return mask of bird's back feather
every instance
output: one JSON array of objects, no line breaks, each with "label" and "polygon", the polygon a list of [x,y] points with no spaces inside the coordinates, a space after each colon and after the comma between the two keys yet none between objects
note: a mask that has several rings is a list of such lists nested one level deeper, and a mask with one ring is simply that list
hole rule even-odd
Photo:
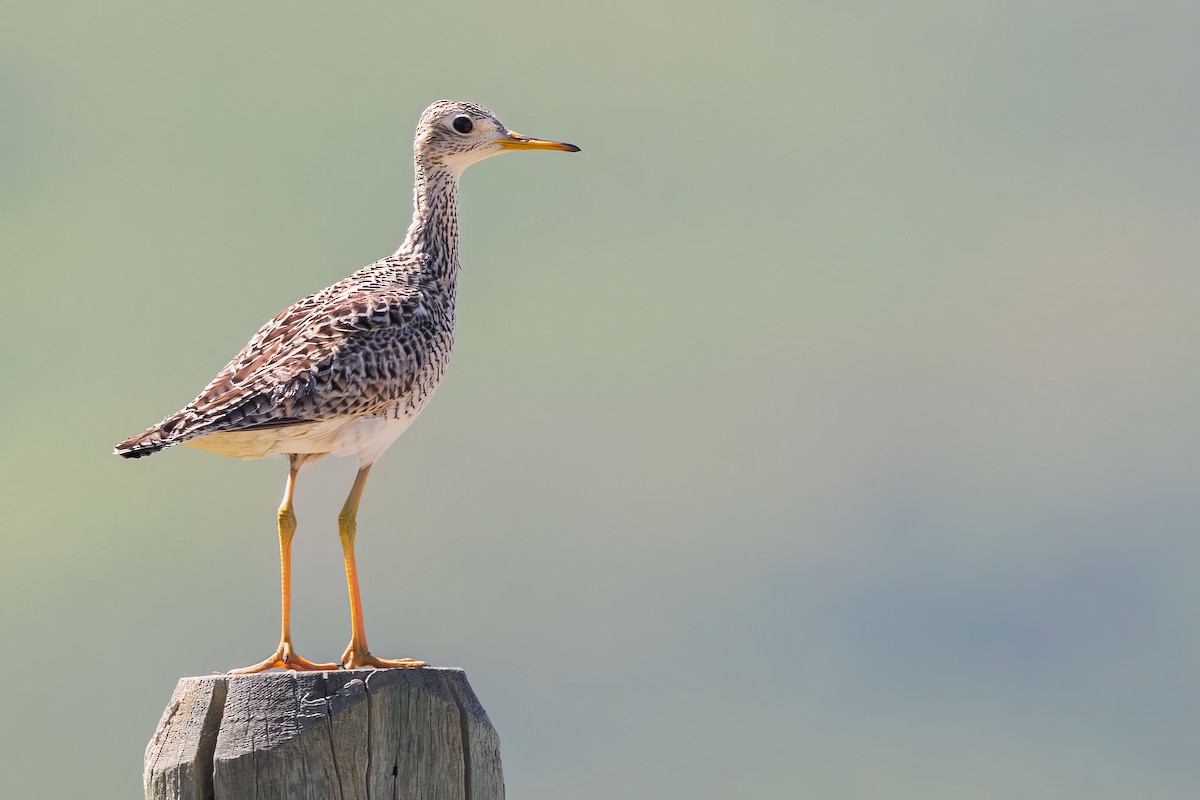
[{"label": "bird's back feather", "polygon": [[190,404],[148,430],[117,445],[115,453],[129,459],[149,455],[170,446],[213,434],[304,424],[343,416],[354,417],[404,406],[420,408],[438,382],[448,359],[453,333],[453,295],[427,290],[420,262],[394,255],[362,269],[345,279],[294,304],[266,323]]}]

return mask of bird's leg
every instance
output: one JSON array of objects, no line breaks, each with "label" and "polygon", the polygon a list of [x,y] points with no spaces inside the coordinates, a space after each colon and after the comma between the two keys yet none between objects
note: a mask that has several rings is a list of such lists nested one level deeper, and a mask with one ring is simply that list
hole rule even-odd
[{"label": "bird's leg", "polygon": [[296,528],[296,520],[292,502],[296,476],[304,460],[303,456],[291,455],[290,468],[283,501],[277,514],[281,569],[281,640],[275,653],[257,664],[248,667],[232,670],[234,674],[256,673],[276,667],[304,671],[337,669],[339,664],[315,664],[296,655],[291,642],[290,622],[291,590],[290,578],[291,556],[291,544]]},{"label": "bird's leg", "polygon": [[356,514],[370,469],[370,464],[359,470],[339,517],[339,530],[344,556],[351,610],[352,635],[350,643],[341,659],[342,666],[348,669],[363,667],[384,667],[415,668],[424,666],[424,662],[406,658],[393,660],[376,658],[368,650],[363,620],[362,607],[354,553],[354,541],[356,534]]}]

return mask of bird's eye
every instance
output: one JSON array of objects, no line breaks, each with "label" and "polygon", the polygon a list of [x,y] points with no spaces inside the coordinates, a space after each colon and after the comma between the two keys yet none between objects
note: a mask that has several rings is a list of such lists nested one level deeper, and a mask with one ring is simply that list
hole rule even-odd
[{"label": "bird's eye", "polygon": [[474,129],[474,124],[470,117],[463,115],[456,117],[451,123],[454,130],[461,134],[468,134]]}]

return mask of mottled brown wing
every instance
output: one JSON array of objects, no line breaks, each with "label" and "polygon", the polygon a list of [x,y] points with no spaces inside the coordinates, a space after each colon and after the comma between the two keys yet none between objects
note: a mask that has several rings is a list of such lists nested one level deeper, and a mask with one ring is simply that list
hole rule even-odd
[{"label": "mottled brown wing", "polygon": [[419,342],[422,335],[422,317],[427,315],[421,291],[411,282],[395,281],[397,275],[368,267],[343,281],[298,302],[267,323],[190,404],[152,429],[117,446],[117,454],[129,457],[144,456],[168,446],[212,433],[254,429],[314,421],[342,414],[363,414],[387,405],[410,390],[421,361]]}]

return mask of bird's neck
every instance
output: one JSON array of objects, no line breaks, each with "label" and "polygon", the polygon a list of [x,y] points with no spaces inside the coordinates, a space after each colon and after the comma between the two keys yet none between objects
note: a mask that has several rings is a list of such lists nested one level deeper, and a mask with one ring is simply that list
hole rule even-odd
[{"label": "bird's neck", "polygon": [[418,157],[415,162],[414,206],[413,219],[403,244],[397,252],[414,256],[424,263],[431,279],[452,286],[456,278],[459,264],[457,204],[459,171],[437,162],[428,162]]}]

